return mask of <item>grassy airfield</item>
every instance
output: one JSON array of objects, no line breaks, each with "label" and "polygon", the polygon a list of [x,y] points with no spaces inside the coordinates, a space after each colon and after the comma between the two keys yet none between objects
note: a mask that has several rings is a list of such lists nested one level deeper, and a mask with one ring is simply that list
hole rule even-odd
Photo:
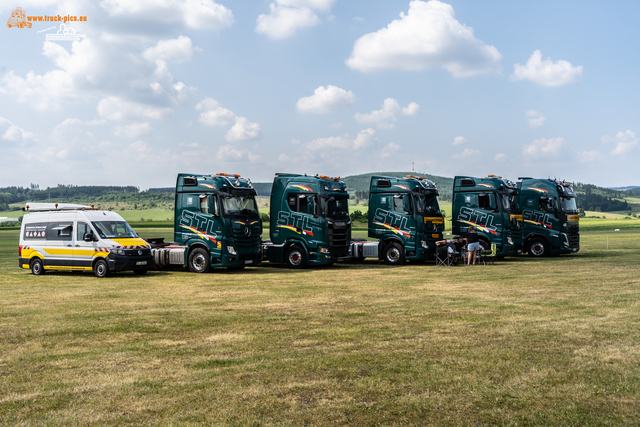
[{"label": "grassy airfield", "polygon": [[[0,230],[0,424],[5,425],[199,425],[257,426],[484,425],[564,426],[640,424],[640,283],[637,266],[640,252],[640,229],[636,220],[582,219],[582,250],[576,255],[534,260],[527,257],[508,258],[493,266],[443,268],[432,264],[391,267],[372,261],[357,265],[337,264],[330,268],[296,271],[269,265],[237,272],[218,270],[202,276],[177,270],[151,272],[142,278],[126,272],[100,281],[89,274],[49,273],[38,278],[17,267],[18,230]],[[172,236],[171,228],[139,228],[142,237]]]}]

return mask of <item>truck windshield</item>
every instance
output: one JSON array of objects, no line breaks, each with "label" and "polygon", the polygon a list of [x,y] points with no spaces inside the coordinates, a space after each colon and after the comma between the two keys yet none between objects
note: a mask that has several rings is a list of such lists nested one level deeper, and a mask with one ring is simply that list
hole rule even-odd
[{"label": "truck windshield", "polygon": [[321,197],[321,207],[324,217],[329,218],[344,218],[348,216],[348,198],[345,194],[341,196],[335,196]]},{"label": "truck windshield", "polygon": [[259,212],[257,206],[254,196],[233,196],[229,197],[223,197],[223,205],[225,213],[229,215],[254,215],[258,216]]},{"label": "truck windshield", "polygon": [[118,238],[137,238],[138,236],[136,232],[131,228],[127,222],[123,221],[97,221],[92,223],[94,227],[97,231],[101,238],[105,239]]},{"label": "truck windshield", "polygon": [[440,209],[438,200],[436,195],[414,195],[416,206],[416,211],[423,214],[428,213],[440,213]]},{"label": "truck windshield", "polygon": [[562,211],[568,213],[573,213],[578,211],[577,205],[576,202],[576,198],[573,197],[569,198],[564,197],[560,197]]}]

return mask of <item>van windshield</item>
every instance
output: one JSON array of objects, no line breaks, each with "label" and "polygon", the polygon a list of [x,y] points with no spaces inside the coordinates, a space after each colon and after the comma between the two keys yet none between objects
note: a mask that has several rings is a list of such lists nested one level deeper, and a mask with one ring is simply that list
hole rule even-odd
[{"label": "van windshield", "polygon": [[104,239],[119,238],[137,238],[138,236],[136,232],[132,229],[126,221],[98,221],[92,223],[94,227],[97,231],[100,237]]}]

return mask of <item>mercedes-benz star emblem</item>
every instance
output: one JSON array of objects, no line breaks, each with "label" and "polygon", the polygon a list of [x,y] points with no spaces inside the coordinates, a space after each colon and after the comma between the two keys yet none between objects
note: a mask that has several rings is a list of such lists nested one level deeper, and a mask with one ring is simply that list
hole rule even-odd
[{"label": "mercedes-benz star emblem", "polygon": [[248,237],[251,235],[251,231],[249,227],[245,227],[244,231],[244,235]]}]

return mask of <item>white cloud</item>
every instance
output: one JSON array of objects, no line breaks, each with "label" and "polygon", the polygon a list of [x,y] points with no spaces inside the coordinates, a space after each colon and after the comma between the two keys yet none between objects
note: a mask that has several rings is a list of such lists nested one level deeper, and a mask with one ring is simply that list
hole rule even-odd
[{"label": "white cloud", "polygon": [[109,120],[122,120],[126,118],[141,118],[159,120],[169,117],[173,114],[173,110],[169,108],[163,108],[131,101],[115,96],[110,96],[100,100],[97,105],[97,110],[100,117]]},{"label": "white cloud", "polygon": [[329,11],[335,1],[336,0],[277,0],[277,4],[284,6],[303,8],[308,8],[317,10],[322,11]]},{"label": "white cloud", "polygon": [[401,146],[397,144],[392,142],[385,146],[381,151],[380,157],[383,158],[387,158],[392,157],[400,150]]},{"label": "white cloud", "polygon": [[[359,132],[355,137],[348,134],[334,137],[318,138],[306,144],[305,143],[305,148],[315,151],[322,151],[335,148],[338,148],[342,150],[360,150],[372,146],[375,140],[375,130],[369,128]],[[333,150],[330,150],[332,158],[336,156]]]},{"label": "white cloud", "polygon": [[226,162],[256,162],[260,160],[260,156],[255,154],[248,150],[240,149],[231,145],[224,145],[219,147],[216,156],[219,161]]},{"label": "white cloud", "polygon": [[525,145],[523,148],[523,154],[527,157],[535,159],[554,156],[558,154],[565,144],[565,139],[561,136],[556,138],[544,138],[536,139],[529,145]]},{"label": "white cloud", "polygon": [[607,144],[612,143],[616,144],[615,148],[611,152],[611,154],[618,155],[622,155],[627,154],[634,150],[637,145],[638,145],[639,139],[635,133],[635,132],[628,130],[624,132],[622,131],[617,132],[616,137],[603,136],[601,139],[603,143]]},{"label": "white cloud", "polygon": [[502,153],[500,153],[495,155],[494,160],[495,161],[500,163],[506,161],[507,157],[506,154]]},{"label": "white cloud", "polygon": [[586,151],[576,152],[576,153],[578,160],[581,163],[593,163],[601,159],[603,154],[596,150],[590,150],[588,151],[584,150]]},{"label": "white cloud", "polygon": [[461,136],[457,136],[459,137],[455,137],[453,143],[451,143],[455,146],[456,145],[460,145],[465,143],[469,141],[465,138]]},{"label": "white cloud", "polygon": [[414,102],[410,103],[407,107],[401,108],[397,100],[392,98],[387,98],[384,101],[381,109],[366,114],[356,113],[354,117],[357,122],[361,124],[366,123],[376,123],[380,129],[390,129],[394,127],[398,114],[407,115],[416,115],[419,109],[419,105]]},{"label": "white cloud", "polygon": [[321,86],[317,88],[311,96],[300,98],[296,105],[297,110],[301,112],[323,114],[334,112],[340,109],[349,108],[355,101],[355,96],[352,91],[347,91],[341,88],[331,85],[327,85],[327,87]]},{"label": "white cloud", "polygon": [[208,97],[196,105],[196,109],[201,110],[205,110],[199,116],[199,122],[208,126],[225,126],[234,122],[236,117],[234,113],[227,109],[220,107],[217,101],[216,101]]},{"label": "white cloud", "polygon": [[122,127],[117,127],[115,132],[116,136],[123,135],[130,138],[137,138],[143,135],[150,133],[152,129],[148,122],[138,122],[133,124]]},{"label": "white cloud", "polygon": [[532,110],[527,110],[525,113],[528,122],[530,127],[539,127],[543,125],[545,123],[546,119],[542,114],[542,113]]},{"label": "white cloud", "polygon": [[465,148],[462,153],[455,154],[451,157],[456,158],[468,158],[478,156],[480,153],[480,151],[468,148]]},{"label": "white cloud", "polygon": [[149,61],[155,63],[158,59],[177,63],[190,61],[193,53],[197,51],[201,53],[202,49],[192,46],[192,40],[188,37],[180,35],[177,39],[161,40],[154,46],[147,49],[143,52],[143,57]]},{"label": "white cloud", "polygon": [[317,25],[321,22],[317,15],[309,8],[300,8],[283,6],[272,3],[270,6],[270,10],[269,14],[262,14],[258,17],[255,30],[257,33],[264,34],[273,39],[283,39],[292,36],[299,29],[311,27]]},{"label": "white cloud", "polygon": [[16,142],[25,142],[34,139],[34,134],[23,129],[13,124],[10,120],[0,117],[0,126],[8,125],[7,129],[2,136],[2,139],[9,141]]},{"label": "white cloud", "polygon": [[259,138],[261,135],[261,130],[259,124],[250,122],[247,118],[238,116],[231,111],[221,107],[219,103],[211,98],[207,97],[194,107],[198,110],[204,110],[199,116],[198,122],[208,126],[227,126],[234,122],[234,124],[228,131],[225,136],[226,141],[245,141]]},{"label": "white cloud", "polygon": [[165,0],[161,1],[151,0],[101,0],[100,5],[109,16],[123,19],[127,18],[136,23],[141,27],[146,23],[164,24],[170,27],[179,27],[203,30],[219,30],[231,26],[234,22],[233,12],[223,6],[211,0]]},{"label": "white cloud", "polygon": [[225,138],[228,141],[243,141],[255,139],[259,138],[261,134],[260,126],[256,123],[249,122],[247,118],[243,117],[236,117],[234,126],[226,133]]},{"label": "white cloud", "polygon": [[514,64],[514,73],[511,78],[513,80],[530,80],[540,85],[552,87],[570,84],[578,82],[582,76],[583,66],[573,66],[569,61],[561,60],[554,62],[549,58],[542,60],[542,54],[540,50],[535,50],[525,65]]},{"label": "white cloud", "polygon": [[346,61],[347,67],[364,72],[393,69],[420,71],[431,68],[442,67],[457,77],[465,77],[485,73],[499,72],[501,55],[497,49],[475,38],[472,28],[458,22],[455,18],[453,6],[434,0],[428,1],[412,0],[406,15],[402,12],[399,19],[392,21],[387,27],[375,32],[364,35],[355,42],[351,55]]}]

